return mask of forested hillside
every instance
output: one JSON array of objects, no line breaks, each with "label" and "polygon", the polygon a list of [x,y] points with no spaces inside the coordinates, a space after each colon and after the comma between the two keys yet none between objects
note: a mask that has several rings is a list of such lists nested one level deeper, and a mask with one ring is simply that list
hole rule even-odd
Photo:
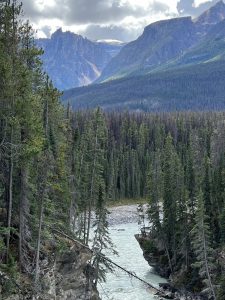
[{"label": "forested hillside", "polygon": [[110,81],[105,83],[93,85],[86,87],[69,90],[65,92],[62,97],[63,104],[70,103],[74,110],[85,109],[92,109],[99,106],[105,110],[113,110],[155,112],[183,111],[187,110],[196,111],[221,110],[225,108],[225,63],[222,59],[221,61],[210,62],[206,64],[199,64],[179,69],[163,71],[153,74],[144,75]]},{"label": "forested hillside", "polygon": [[[224,178],[225,166],[225,132],[224,113],[212,113],[160,114],[156,115],[146,114],[118,114],[114,113],[103,115],[99,110],[95,113],[76,113],[71,120],[75,138],[74,143],[75,154],[74,159],[74,172],[79,175],[75,177],[75,188],[77,196],[75,203],[86,210],[90,203],[88,179],[90,175],[89,165],[96,164],[96,172],[102,162],[106,200],[115,202],[121,198],[146,198],[149,203],[149,218],[152,228],[149,242],[145,244],[146,249],[154,256],[158,258],[158,264],[164,271],[164,276],[170,275],[177,287],[183,288],[206,295],[207,299],[224,299],[224,290],[225,262],[224,258],[225,244],[224,234],[225,228]],[[90,134],[94,128],[98,128],[99,135]],[[94,152],[89,145],[94,145]],[[98,114],[98,120],[94,121]]]}]

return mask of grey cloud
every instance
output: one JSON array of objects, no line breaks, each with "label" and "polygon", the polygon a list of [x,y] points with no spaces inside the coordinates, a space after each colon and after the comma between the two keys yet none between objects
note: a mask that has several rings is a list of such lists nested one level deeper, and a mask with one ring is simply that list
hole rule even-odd
[{"label": "grey cloud", "polygon": [[61,3],[60,5],[55,1],[57,5],[54,5],[51,9],[39,10],[39,9],[36,4],[35,0],[24,0],[22,1],[23,5],[23,10],[25,17],[30,19],[32,21],[30,22],[35,22],[39,21],[44,18],[48,19],[52,19],[57,18],[63,20],[63,19],[66,14],[65,14],[68,9],[64,3],[66,1],[61,1]]},{"label": "grey cloud", "polygon": [[[150,3],[147,9],[140,7],[133,8],[128,1],[122,5],[120,0],[66,0],[67,6],[70,11],[67,15],[67,22],[74,23],[96,23],[100,24],[120,21],[128,16],[141,17],[146,16],[150,13],[164,12],[169,10],[169,6],[161,2],[156,0],[152,3]],[[55,0],[59,3],[60,3],[60,0]]]},{"label": "grey cloud", "polygon": [[210,8],[210,7],[218,2],[218,0],[208,1],[207,1],[204,3],[203,3],[197,7],[195,7],[193,6],[195,1],[193,0],[180,0],[177,5],[177,7],[179,14],[184,15],[190,15],[195,17],[199,15],[205,11],[206,10]]},{"label": "grey cloud", "polygon": [[41,16],[41,15],[38,10],[38,9],[35,4],[35,1],[25,0],[23,0],[23,10],[24,16],[27,18],[31,18],[32,20],[30,21],[37,21]]},{"label": "grey cloud", "polygon": [[117,22],[130,15],[138,17],[146,15],[146,11],[142,8],[133,8],[128,2],[121,6],[121,0],[55,0],[55,5],[50,9],[46,9],[43,11],[39,11],[35,5],[35,1],[23,0],[23,4],[25,15],[29,17],[34,21],[36,21],[42,18],[48,18],[50,19],[57,18],[63,21],[67,25],[77,24],[98,23],[102,23]]},{"label": "grey cloud", "polygon": [[[81,32],[80,33],[88,38],[92,40],[103,39],[117,39],[126,42],[128,42],[137,38],[143,31],[145,23],[140,21],[140,23],[135,26],[127,27],[123,25],[115,25],[115,23],[110,24],[112,25],[102,24],[89,24],[85,31]],[[164,13],[165,15],[169,14],[169,6],[165,4],[160,1],[156,1],[152,2],[148,9],[144,11],[144,15],[146,16],[151,14]],[[128,15],[130,14],[125,14]]]},{"label": "grey cloud", "polygon": [[[78,24],[95,23],[101,24],[105,23],[116,22],[120,21],[127,16],[133,16],[138,17],[146,15],[146,11],[142,8],[133,8],[128,2],[122,5],[120,0],[66,0],[66,5],[68,9],[65,21],[69,25],[74,23]],[[57,0],[58,4],[61,0]]]},{"label": "grey cloud", "polygon": [[154,1],[151,6],[151,11],[155,13],[159,13],[161,12],[165,13],[169,11],[169,6],[166,4],[159,1]]},{"label": "grey cloud", "polygon": [[92,23],[97,24],[106,24],[118,22],[122,20],[127,16],[142,17],[149,15],[150,13],[167,12],[170,7],[160,1],[155,0],[153,3],[149,4],[148,10],[141,7],[133,7],[128,1],[122,4],[120,0],[55,0],[55,5],[50,9],[46,9],[40,12],[35,5],[35,1],[23,0],[25,14],[34,21],[38,21],[42,18],[46,18],[50,19],[57,18],[63,21],[65,25],[82,24],[88,24]]}]

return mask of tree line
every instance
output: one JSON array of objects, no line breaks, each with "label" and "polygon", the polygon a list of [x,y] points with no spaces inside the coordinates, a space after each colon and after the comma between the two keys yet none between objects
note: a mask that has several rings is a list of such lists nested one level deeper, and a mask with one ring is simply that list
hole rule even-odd
[{"label": "tree line", "polygon": [[[89,166],[96,175],[98,171],[97,160],[103,167],[103,178],[107,202],[116,204],[117,200],[125,198],[132,199],[145,198],[149,205],[148,215],[151,226],[150,238],[147,246],[154,255],[158,257],[159,265],[166,270],[164,274],[173,278],[177,285],[195,292],[201,292],[209,298],[218,299],[224,299],[224,282],[225,210],[225,183],[224,179],[225,165],[225,113],[169,113],[160,114],[104,113],[99,110],[93,112],[77,112],[72,114],[71,125],[74,131],[75,167],[75,174],[81,174],[81,177],[75,176],[75,189],[77,196],[73,203],[78,204],[78,216],[82,218],[83,232],[85,232],[86,216],[79,213],[86,209],[90,212],[95,202],[91,194],[91,189],[90,185],[85,188],[79,184],[85,184],[90,176]],[[96,129],[96,113],[102,121],[98,127],[101,132],[96,135],[90,132]],[[97,135],[102,138],[102,145],[104,152],[100,153],[101,145],[95,145]],[[99,157],[94,151],[98,151]]]},{"label": "tree line", "polygon": [[224,110],[224,96],[225,91],[224,72],[224,60],[215,61],[191,66],[184,66],[177,69],[166,70],[147,74],[138,74],[123,78],[111,80],[98,84],[93,84],[88,86],[67,90],[63,95],[61,100],[65,103],[70,102],[75,110],[86,109],[94,109],[100,105],[106,110],[125,111],[127,110],[132,111],[153,112],[157,113],[161,112],[186,111],[217,111]]}]

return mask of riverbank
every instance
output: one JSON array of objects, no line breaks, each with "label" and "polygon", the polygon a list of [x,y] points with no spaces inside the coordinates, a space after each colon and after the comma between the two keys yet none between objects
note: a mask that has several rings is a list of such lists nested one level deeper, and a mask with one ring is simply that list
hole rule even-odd
[{"label": "riverbank", "polygon": [[140,234],[136,234],[135,237],[139,244],[141,249],[142,249],[144,258],[148,262],[149,266],[154,267],[156,273],[163,277],[168,279],[168,283],[160,283],[159,286],[163,292],[165,292],[167,296],[167,299],[183,300],[187,299],[192,300],[204,300],[209,299],[199,294],[195,294],[186,289],[186,285],[178,285],[177,281],[178,282],[182,281],[180,277],[184,276],[180,273],[175,274],[172,278],[170,274],[169,266],[162,262],[162,257],[161,253],[154,248],[150,238],[148,236],[144,236]]}]

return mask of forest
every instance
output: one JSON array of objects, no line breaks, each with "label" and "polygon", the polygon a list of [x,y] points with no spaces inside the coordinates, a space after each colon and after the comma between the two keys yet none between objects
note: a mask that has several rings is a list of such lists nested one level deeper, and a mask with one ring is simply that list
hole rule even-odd
[{"label": "forest", "polygon": [[[90,139],[95,151],[100,154],[104,150],[100,156],[94,155],[96,159],[96,165],[102,165],[105,190],[107,201],[114,202],[121,198],[137,199],[144,198],[149,204],[148,215],[151,226],[150,237],[144,247],[154,256],[158,257],[158,264],[165,270],[164,275],[171,278],[178,286],[203,295],[208,299],[224,299],[225,291],[224,280],[225,263],[224,258],[225,234],[224,176],[225,168],[225,130],[224,113],[181,113],[147,114],[115,113],[103,114],[99,109],[94,112],[77,113],[73,114],[75,124],[76,140],[75,144],[76,154],[75,170],[83,177],[78,177],[84,184],[89,176],[88,166],[90,163],[88,146]],[[75,189],[78,194],[77,203],[88,205],[90,198],[86,193],[89,189],[81,187],[79,180]],[[94,128],[98,128],[94,135],[89,133]],[[97,145],[94,141],[98,141]]]},{"label": "forest", "polygon": [[191,66],[182,66],[175,69],[153,72],[145,75],[136,73],[125,78],[111,80],[103,83],[86,86],[65,91],[62,97],[63,104],[70,103],[74,110],[87,109],[92,109],[96,108],[100,105],[104,110],[111,111],[125,111],[162,112],[185,111],[217,111],[224,110],[225,105],[224,100],[225,86],[224,61],[215,61],[217,60],[206,63],[198,64]]},{"label": "forest", "polygon": [[[116,204],[119,199],[138,199],[145,198],[149,205],[148,213],[151,224],[151,251],[160,252],[161,263],[168,268],[168,276],[181,278],[179,284],[195,292],[203,292],[209,298],[224,300],[225,282],[225,265],[224,261],[225,243],[225,112],[191,113],[163,113],[159,114],[104,112],[99,108],[91,111],[73,112],[69,103],[66,108],[59,103],[61,95],[53,86],[50,79],[41,69],[41,50],[35,47],[33,30],[28,22],[23,22],[21,18],[22,6],[15,1],[1,1],[0,6],[0,193],[0,275],[5,274],[11,278],[1,291],[5,297],[17,289],[22,282],[32,291],[34,297],[41,289],[42,275],[46,257],[51,251],[60,252],[66,247],[64,239],[55,238],[54,229],[69,235],[89,246],[90,232],[94,232],[92,247],[101,252],[106,248],[115,252],[109,236],[107,218],[109,205]],[[94,281],[95,286],[99,279],[104,279],[105,272],[113,266],[104,263],[99,255],[92,258],[92,266],[96,269]],[[95,215],[95,222],[91,221],[93,211]]]}]

